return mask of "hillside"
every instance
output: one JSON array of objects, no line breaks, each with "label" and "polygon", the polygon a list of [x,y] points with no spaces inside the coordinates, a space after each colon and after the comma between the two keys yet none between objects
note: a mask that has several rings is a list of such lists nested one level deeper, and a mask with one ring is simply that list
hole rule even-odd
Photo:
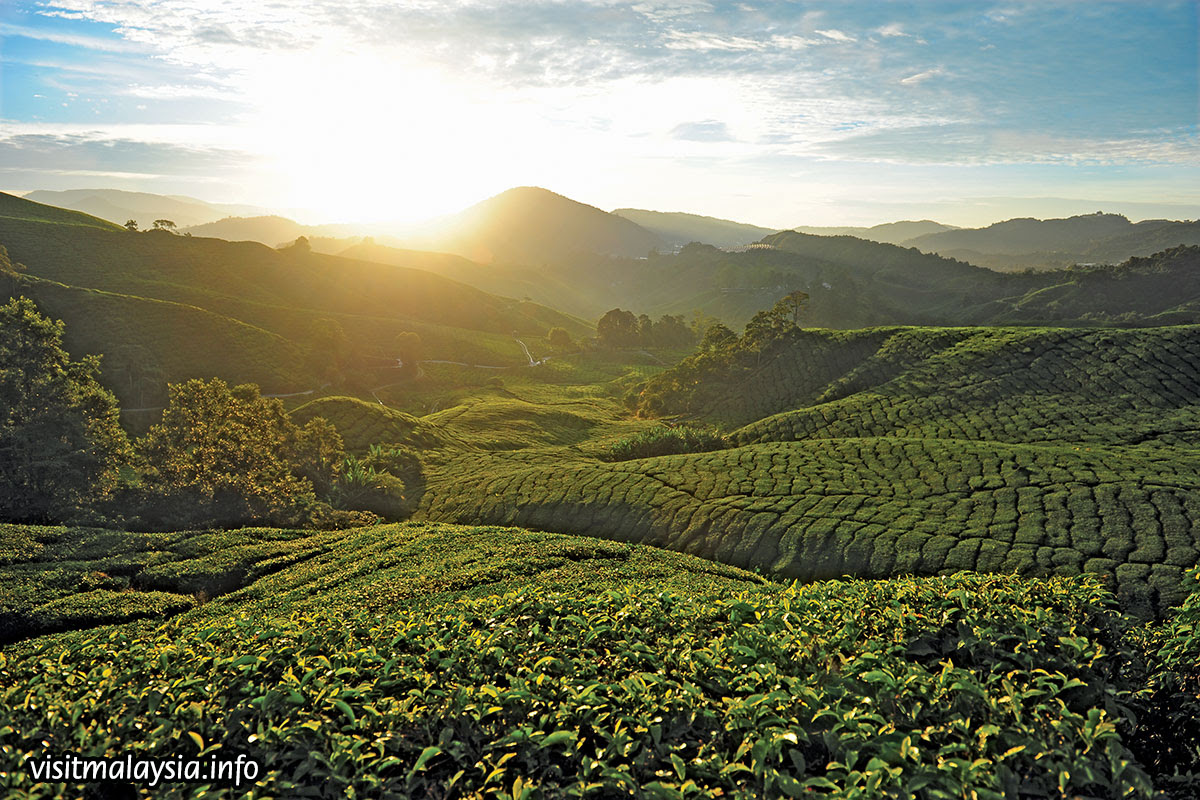
[{"label": "hillside", "polygon": [[494,294],[525,298],[586,319],[596,319],[611,307],[594,293],[581,288],[577,282],[564,280],[564,276],[553,270],[542,270],[523,267],[506,267],[495,264],[483,265],[457,255],[391,247],[369,239],[336,251],[342,257],[429,271]]},{"label": "hillside", "polygon": [[726,426],[732,449],[605,464],[595,446],[555,452],[553,461],[495,453],[440,460],[428,470],[421,514],[438,521],[523,526],[662,546],[785,578],[882,577],[899,573],[934,575],[953,570],[1012,571],[1028,576],[1103,574],[1113,580],[1124,607],[1142,615],[1158,614],[1184,597],[1184,571],[1200,561],[1200,508],[1191,489],[1200,439],[1200,396],[1193,377],[1200,374],[1200,329],[1192,326],[1135,330],[881,328],[848,332],[803,331],[763,352],[691,360],[648,380],[641,394],[642,407]]},{"label": "hillside", "polygon": [[41,190],[25,194],[24,199],[39,203],[80,211],[120,225],[131,219],[136,219],[140,228],[150,228],[156,219],[169,219],[181,228],[207,223],[234,214],[254,214],[262,211],[249,206],[210,203],[193,198],[180,196],[170,196],[110,189],[83,189],[79,190],[51,191]]},{"label": "hillside", "polygon": [[961,229],[913,237],[902,244],[1004,271],[1012,271],[1031,268],[1050,269],[1065,267],[1080,263],[1118,263],[1134,256],[1144,256],[1181,245],[1200,245],[1200,223],[1151,220],[1133,223],[1122,215],[1098,213],[1052,220],[1012,219],[979,229]]},{"label": "hillside", "polygon": [[[78,213],[60,210],[5,195],[0,197],[0,241],[13,261],[25,264],[28,272],[5,287],[6,294],[24,293],[54,309],[66,322],[74,341],[110,356],[106,368],[115,369],[115,354],[123,348],[142,348],[139,358],[169,381],[199,374],[243,381],[258,373],[265,391],[300,391],[320,385],[316,373],[358,371],[369,381],[372,371],[395,365],[392,341],[400,332],[413,331],[421,335],[427,357],[456,359],[485,364],[523,363],[526,359],[514,335],[540,336],[557,324],[578,335],[588,330],[582,322],[533,303],[497,297],[429,272],[295,250],[277,251],[256,243],[178,236],[160,231],[133,233]],[[337,321],[349,339],[341,368],[313,353],[313,321],[324,316]],[[133,398],[110,373],[108,381],[128,405]]]},{"label": "hillside", "polygon": [[21,222],[34,223],[51,223],[64,226],[80,226],[112,231],[122,230],[119,225],[108,222],[100,218],[84,213],[28,201],[10,194],[0,192],[0,218],[7,224],[17,224]]},{"label": "hillside", "polygon": [[749,244],[775,232],[775,230],[717,218],[678,212],[663,212],[626,208],[620,208],[610,213],[629,220],[656,235],[669,246],[678,247],[695,241],[719,247],[737,247]]},{"label": "hillside", "polygon": [[643,258],[651,249],[664,246],[659,237],[628,220],[537,187],[519,187],[504,192],[432,225],[429,231],[415,240],[415,246],[423,249],[457,253],[480,263],[510,266],[538,266],[567,262],[582,255],[599,254]]},{"label": "hillside", "polygon": [[639,308],[655,313],[688,313],[696,307],[737,327],[787,293],[797,289],[810,295],[803,322],[808,325],[846,329],[881,324],[1083,324],[1112,323],[1146,325],[1200,322],[1200,288],[1194,276],[1200,271],[1200,247],[1176,248],[1112,267],[1086,267],[1031,273],[1003,273],[911,249],[844,236],[828,237],[782,231],[763,240],[768,247],[733,253],[694,245],[673,256],[662,256],[634,265],[611,265],[607,274],[614,280],[610,289],[638,299]]},{"label": "hillside", "polygon": [[955,226],[951,226],[929,220],[902,221],[866,227],[843,227],[797,226],[791,230],[801,233],[824,236],[852,236],[870,241],[901,245],[917,237],[955,230]]}]

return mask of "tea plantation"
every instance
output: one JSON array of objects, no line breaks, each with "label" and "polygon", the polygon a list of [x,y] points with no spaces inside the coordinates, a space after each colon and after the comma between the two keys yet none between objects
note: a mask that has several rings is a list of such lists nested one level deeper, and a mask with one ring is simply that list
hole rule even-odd
[{"label": "tea plantation", "polygon": [[[1040,328],[877,328],[855,331],[791,331],[735,358],[711,352],[670,367],[641,352],[586,352],[501,370],[426,361],[418,374],[351,396],[289,398],[293,422],[328,419],[352,456],[394,460],[412,520],[340,531],[242,530],[140,533],[67,526],[0,525],[0,788],[11,797],[105,797],[123,789],[35,781],[28,763],[49,754],[191,756],[247,754],[264,772],[242,787],[176,783],[117,796],[479,798],[640,797],[1021,798],[1193,798],[1200,795],[1200,636],[1200,417],[1200,328],[1116,330]],[[478,334],[481,351],[518,343],[496,332]]]},{"label": "tea plantation", "polygon": [[[176,783],[156,787],[154,797],[896,797],[1152,797],[1161,789],[1183,797],[1196,786],[1168,769],[1152,725],[1171,711],[1155,698],[1191,673],[1172,666],[1197,647],[1189,624],[1166,625],[1141,634],[1115,613],[1112,599],[1094,579],[1028,580],[974,575],[785,585],[697,558],[639,546],[523,530],[410,523],[332,534],[232,531],[223,542],[182,535],[154,541],[153,556],[126,551],[127,594],[143,594],[137,576],[150,572],[227,574],[230,564],[264,565],[253,581],[173,616],[27,639],[0,650],[0,784],[8,796],[60,798],[93,790],[75,783],[34,782],[25,761],[46,754],[252,757],[264,766],[254,782],[237,787]],[[82,576],[108,562],[93,531],[6,528],[1,533],[4,580],[57,559]]]},{"label": "tea plantation", "polygon": [[[900,574],[935,575],[970,570],[1037,576],[1104,575],[1128,612],[1150,618],[1183,600],[1185,571],[1200,561],[1200,457],[1200,328],[1176,327],[1138,330],[888,328],[847,332],[799,331],[749,371],[727,364],[687,390],[690,405],[708,410],[691,418],[743,425],[727,433],[735,448],[606,463],[603,451],[581,445],[540,460],[528,450],[515,457],[480,454],[446,458],[430,471],[422,512],[428,518],[462,523],[519,525],[668,547],[783,578],[885,577]],[[684,365],[647,380],[643,396],[661,385],[679,386]]]}]

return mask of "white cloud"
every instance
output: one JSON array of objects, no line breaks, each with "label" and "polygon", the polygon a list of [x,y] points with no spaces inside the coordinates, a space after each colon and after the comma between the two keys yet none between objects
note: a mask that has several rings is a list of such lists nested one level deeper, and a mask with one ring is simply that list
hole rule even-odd
[{"label": "white cloud", "polygon": [[943,74],[943,70],[939,67],[928,70],[911,75],[900,80],[899,83],[906,85],[917,85],[923,83],[933,77]]},{"label": "white cloud", "polygon": [[145,48],[138,47],[123,39],[110,39],[37,29],[0,22],[0,37],[16,37],[27,38],[96,51],[114,53],[124,53],[145,52]]},{"label": "white cloud", "polygon": [[836,42],[856,42],[856,38],[836,29],[828,29],[826,30],[817,30],[814,32]]},{"label": "white cloud", "polygon": [[761,50],[766,47],[766,43],[762,41],[744,37],[715,35],[696,32],[689,32],[671,31],[668,35],[667,48],[678,50],[713,51],[728,51],[732,52]]}]

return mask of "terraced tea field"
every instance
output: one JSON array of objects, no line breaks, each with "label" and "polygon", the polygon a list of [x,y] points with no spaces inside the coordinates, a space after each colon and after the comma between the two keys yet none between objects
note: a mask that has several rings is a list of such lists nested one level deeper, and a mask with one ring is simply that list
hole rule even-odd
[{"label": "terraced tea field", "polygon": [[[420,516],[459,523],[513,525],[652,544],[787,578],[880,577],[901,574],[934,575],[969,570],[1037,576],[1104,575],[1130,612],[1151,617],[1179,602],[1185,593],[1184,571],[1200,561],[1200,328],[1184,327],[1136,330],[890,328],[848,332],[803,331],[752,368],[712,371],[690,391],[691,405],[706,409],[697,419],[729,425],[734,449],[605,463],[602,449],[585,443],[539,458],[536,442],[513,454],[445,454],[430,471]],[[678,368],[649,379],[649,386],[677,380]]]}]

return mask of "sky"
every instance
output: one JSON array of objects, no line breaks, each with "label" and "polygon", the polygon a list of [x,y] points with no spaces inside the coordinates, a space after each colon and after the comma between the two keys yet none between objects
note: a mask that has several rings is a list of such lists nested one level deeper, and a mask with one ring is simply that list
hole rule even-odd
[{"label": "sky", "polygon": [[0,3],[0,190],[115,188],[262,206],[311,222],[417,220],[456,211],[513,186],[538,185],[607,210],[619,207],[691,212],[780,228],[801,225],[863,225],[922,217],[970,227],[1017,216],[1053,217],[1104,210],[1139,218],[1200,218],[1200,81],[1197,0],[966,2],[760,2],[493,0],[5,0]]}]

